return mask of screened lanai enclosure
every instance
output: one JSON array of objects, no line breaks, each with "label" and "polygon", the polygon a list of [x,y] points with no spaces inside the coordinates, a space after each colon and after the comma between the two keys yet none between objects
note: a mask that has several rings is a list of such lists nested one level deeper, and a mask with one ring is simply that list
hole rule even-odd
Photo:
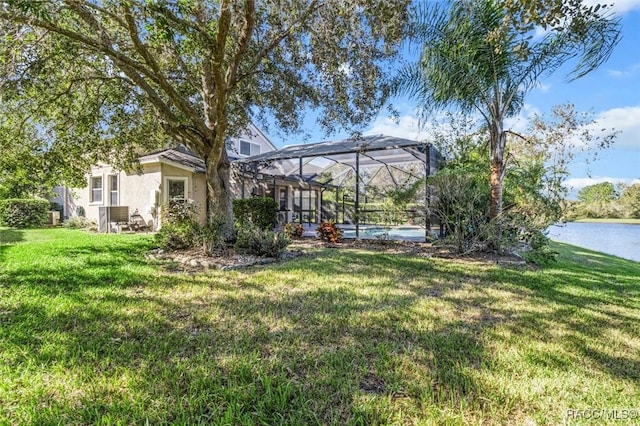
[{"label": "screened lanai enclosure", "polygon": [[256,156],[238,160],[233,163],[241,198],[256,196],[272,197],[279,203],[279,224],[294,222],[310,225],[329,220],[341,224],[358,238],[363,231],[375,227],[397,227],[402,226],[422,229],[422,239],[433,225],[428,208],[432,192],[426,182],[426,178],[437,171],[442,164],[442,155],[428,143],[388,136],[379,135],[309,144],[290,146]]}]

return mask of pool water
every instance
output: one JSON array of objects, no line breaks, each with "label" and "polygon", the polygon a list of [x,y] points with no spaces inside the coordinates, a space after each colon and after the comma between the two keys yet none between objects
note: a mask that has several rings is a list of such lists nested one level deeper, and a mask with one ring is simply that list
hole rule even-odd
[{"label": "pool water", "polygon": [[[395,240],[418,241],[424,241],[425,237],[425,229],[418,227],[390,227],[368,226],[361,226],[359,235],[361,239],[388,239]],[[341,227],[343,235],[343,238],[355,238],[356,236],[355,228],[348,227],[350,228]]]}]

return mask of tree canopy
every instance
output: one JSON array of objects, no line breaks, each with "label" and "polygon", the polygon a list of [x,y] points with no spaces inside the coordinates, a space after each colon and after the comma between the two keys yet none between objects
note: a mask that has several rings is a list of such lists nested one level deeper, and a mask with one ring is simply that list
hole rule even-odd
[{"label": "tree canopy", "polygon": [[606,202],[614,200],[618,195],[613,184],[609,182],[603,182],[587,186],[581,189],[578,194],[578,199],[583,202],[589,203]]},{"label": "tree canopy", "polygon": [[229,162],[224,148],[226,138],[263,113],[270,114],[283,129],[298,129],[306,107],[322,109],[320,125],[329,132],[338,126],[356,126],[369,120],[390,92],[386,68],[396,53],[405,28],[408,0],[383,1],[295,0],[257,2],[253,0],[188,0],[176,2],[64,0],[38,2],[11,0],[0,4],[0,61],[3,93],[7,93],[1,107],[4,115],[18,117],[11,122],[19,128],[30,122],[48,148],[58,143],[77,148],[69,154],[78,156],[85,165],[96,158],[133,157],[132,143],[144,146],[158,144],[169,139],[183,144],[205,159],[210,217],[225,216],[230,227],[232,216],[229,188]]}]

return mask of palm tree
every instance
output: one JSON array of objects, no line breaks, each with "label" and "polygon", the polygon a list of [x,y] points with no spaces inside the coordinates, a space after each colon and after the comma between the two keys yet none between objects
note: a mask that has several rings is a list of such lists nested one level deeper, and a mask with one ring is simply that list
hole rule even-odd
[{"label": "palm tree", "polygon": [[402,71],[398,83],[398,90],[417,100],[425,114],[435,110],[457,107],[464,112],[476,112],[482,116],[488,129],[490,148],[490,176],[491,198],[489,218],[494,219],[501,215],[504,171],[504,156],[508,130],[504,128],[505,118],[515,115],[521,110],[526,95],[544,78],[555,72],[562,66],[575,59],[576,63],[568,74],[569,80],[577,79],[592,71],[606,61],[620,38],[620,25],[618,19],[603,11],[599,6],[581,6],[573,16],[565,16],[562,23],[555,22],[543,37],[535,37],[531,22],[517,22],[517,18],[527,15],[505,8],[503,2],[496,0],[455,1],[447,7],[429,6],[416,12],[417,19],[412,36],[421,46],[420,60]]}]

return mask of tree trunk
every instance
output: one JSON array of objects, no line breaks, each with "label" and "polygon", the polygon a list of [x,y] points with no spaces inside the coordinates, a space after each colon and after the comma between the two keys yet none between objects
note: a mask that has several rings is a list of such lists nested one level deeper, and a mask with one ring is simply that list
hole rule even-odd
[{"label": "tree trunk", "polygon": [[232,192],[230,186],[230,163],[225,148],[218,153],[214,147],[210,157],[205,158],[207,190],[206,198],[207,200],[207,221],[209,225],[219,226],[223,227],[223,235],[226,240],[232,240],[234,236],[233,209],[232,208]]},{"label": "tree trunk", "polygon": [[504,154],[506,142],[506,135],[503,129],[502,122],[499,121],[492,126],[490,132],[490,145],[491,149],[490,156],[490,200],[489,219],[493,220],[499,217],[502,212],[503,196]]},{"label": "tree trunk", "polygon": [[502,226],[498,219],[502,215],[503,201],[504,154],[506,142],[506,134],[503,129],[503,123],[499,119],[494,125],[490,127],[490,144],[491,148],[490,157],[490,195],[489,218],[495,225],[495,240],[490,244],[499,254],[502,250],[501,244],[502,232]]},{"label": "tree trunk", "polygon": [[490,167],[490,200],[489,219],[493,220],[500,216],[502,212],[503,184],[502,179],[503,165],[502,161],[492,157]]}]

